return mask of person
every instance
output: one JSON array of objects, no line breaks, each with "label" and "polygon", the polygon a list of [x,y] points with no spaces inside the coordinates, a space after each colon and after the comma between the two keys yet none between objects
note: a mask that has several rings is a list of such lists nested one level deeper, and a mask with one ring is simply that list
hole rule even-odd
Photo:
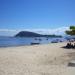
[{"label": "person", "polygon": [[75,48],[75,42],[73,47]]},{"label": "person", "polygon": [[71,48],[74,48],[74,46],[75,45],[71,44]]},{"label": "person", "polygon": [[66,48],[71,48],[72,45],[70,41],[68,44],[67,42]]}]

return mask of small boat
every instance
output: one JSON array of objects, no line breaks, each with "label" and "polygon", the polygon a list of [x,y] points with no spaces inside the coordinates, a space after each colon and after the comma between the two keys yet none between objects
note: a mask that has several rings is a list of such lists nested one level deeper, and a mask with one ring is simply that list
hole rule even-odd
[{"label": "small boat", "polygon": [[56,40],[52,40],[51,43],[58,43],[58,41]]},{"label": "small boat", "polygon": [[33,43],[32,41],[31,45],[37,45],[41,43]]},{"label": "small boat", "polygon": [[48,37],[45,39],[48,40]]},{"label": "small boat", "polygon": [[36,37],[35,40],[38,40]]},{"label": "small boat", "polygon": [[48,40],[48,39],[49,38],[45,39]]},{"label": "small boat", "polygon": [[50,43],[59,43],[57,41],[53,41]]},{"label": "small boat", "polygon": [[43,40],[39,38],[38,40],[41,41]]}]

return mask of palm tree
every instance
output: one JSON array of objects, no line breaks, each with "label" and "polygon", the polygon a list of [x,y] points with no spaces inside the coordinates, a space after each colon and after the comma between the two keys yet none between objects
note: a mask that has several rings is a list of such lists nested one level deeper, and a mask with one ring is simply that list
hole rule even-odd
[{"label": "palm tree", "polygon": [[75,35],[75,26],[70,26],[70,30],[64,31],[67,33],[65,34],[71,35]]}]

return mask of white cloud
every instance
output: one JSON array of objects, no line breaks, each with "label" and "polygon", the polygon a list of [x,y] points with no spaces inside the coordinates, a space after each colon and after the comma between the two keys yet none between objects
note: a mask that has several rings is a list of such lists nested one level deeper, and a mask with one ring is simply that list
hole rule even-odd
[{"label": "white cloud", "polygon": [[21,31],[29,31],[38,33],[43,34],[56,34],[60,35],[64,34],[64,31],[69,29],[69,27],[59,27],[61,28],[51,29],[16,29],[18,30],[10,29],[0,29],[0,35],[5,34],[3,35],[8,35],[12,36],[16,34]]},{"label": "white cloud", "polygon": [[64,34],[65,31],[69,29],[69,27],[60,27],[62,28],[50,29],[31,29],[33,30],[27,29],[27,31],[31,31],[43,34],[56,34],[61,35],[59,34]]}]

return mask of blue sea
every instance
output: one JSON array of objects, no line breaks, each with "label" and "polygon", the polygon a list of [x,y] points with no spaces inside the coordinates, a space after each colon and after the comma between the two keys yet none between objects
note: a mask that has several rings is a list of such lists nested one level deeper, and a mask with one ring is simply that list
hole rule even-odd
[{"label": "blue sea", "polygon": [[18,46],[22,46],[31,45],[31,43],[35,43],[46,44],[51,43],[53,41],[58,41],[56,40],[61,41],[65,41],[65,39],[63,38],[53,38],[39,37],[32,37],[30,38],[26,37],[28,38],[24,37],[26,38],[14,37],[0,37],[0,47],[7,47]]}]

